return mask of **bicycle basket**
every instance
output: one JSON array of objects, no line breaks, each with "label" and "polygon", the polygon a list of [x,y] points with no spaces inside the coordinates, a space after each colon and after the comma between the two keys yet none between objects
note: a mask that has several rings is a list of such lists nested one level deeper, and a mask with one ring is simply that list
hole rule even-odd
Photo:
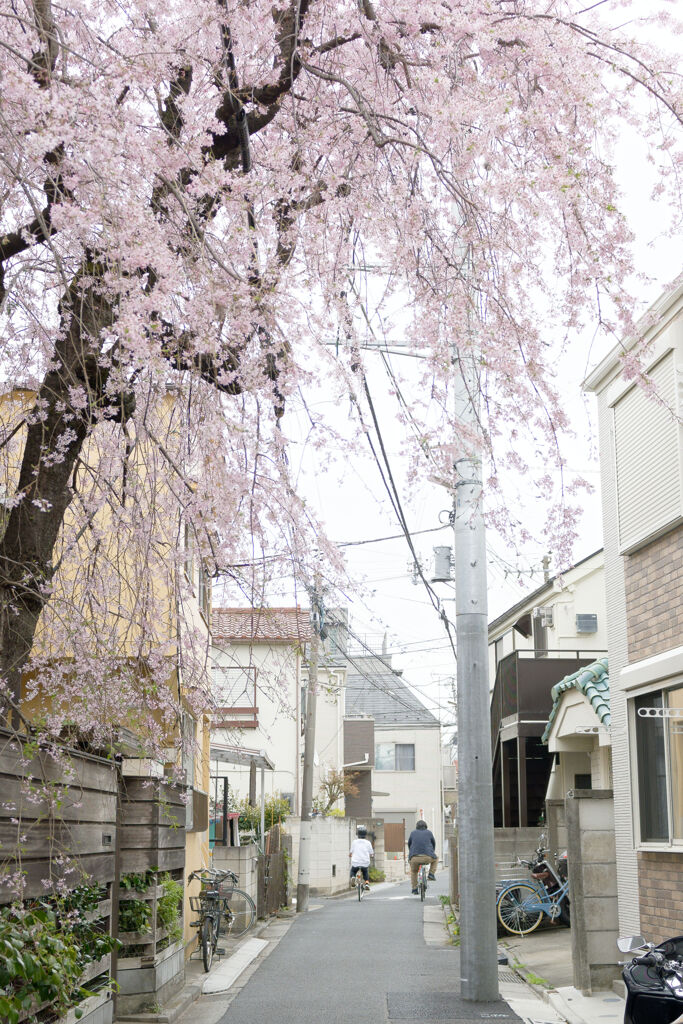
[{"label": "bicycle basket", "polygon": [[227,879],[219,884],[217,888],[220,897],[229,900],[235,889],[235,882],[229,879]]}]

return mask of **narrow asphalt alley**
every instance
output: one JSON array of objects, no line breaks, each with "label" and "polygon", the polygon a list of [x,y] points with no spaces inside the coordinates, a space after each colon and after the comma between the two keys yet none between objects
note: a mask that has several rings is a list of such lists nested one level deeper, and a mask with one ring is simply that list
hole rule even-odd
[{"label": "narrow asphalt alley", "polygon": [[409,882],[375,887],[360,904],[354,895],[332,899],[312,899],[309,912],[291,922],[274,922],[276,942],[232,991],[221,996],[204,996],[183,1016],[183,1024],[254,1024],[271,1021],[277,1024],[439,1024],[472,1024],[494,1020],[508,1022],[557,1020],[543,1003],[537,1002],[538,1015],[519,1017],[504,1000],[478,1005],[462,1001],[459,996],[458,951],[448,940],[438,896],[446,891],[446,876],[443,872],[429,890],[425,904],[410,893]]}]

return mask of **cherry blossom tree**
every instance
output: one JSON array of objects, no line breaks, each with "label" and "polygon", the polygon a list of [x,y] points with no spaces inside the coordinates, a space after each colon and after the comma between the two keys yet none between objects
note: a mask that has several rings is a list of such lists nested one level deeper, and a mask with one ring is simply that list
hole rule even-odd
[{"label": "cherry blossom tree", "polygon": [[[556,0],[115,0],[12,0],[2,8],[0,130],[2,377],[6,393],[20,385],[27,402],[4,402],[0,440],[6,460],[0,564],[0,669],[7,707],[21,704],[23,678],[65,696],[49,727],[58,732],[68,719],[102,729],[134,706],[153,725],[175,708],[153,680],[167,672],[155,603],[155,580],[175,566],[169,586],[182,602],[183,537],[188,526],[208,567],[252,588],[279,559],[292,558],[304,578],[314,557],[336,557],[289,477],[287,406],[303,402],[316,379],[355,403],[361,440],[370,427],[363,386],[363,342],[409,336],[426,357],[422,380],[401,408],[407,444],[434,477],[449,482],[462,431],[451,410],[458,361],[476,352],[482,371],[482,422],[493,487],[498,466],[522,467],[520,437],[532,436],[562,465],[559,437],[568,426],[548,341],[570,344],[589,317],[617,336],[630,327],[631,239],[614,173],[612,150],[624,123],[640,134],[658,168],[658,201],[671,203],[671,230],[679,227],[681,85],[676,63],[645,43],[627,3]],[[201,637],[183,639],[184,685],[202,707]],[[571,534],[572,513],[566,500],[551,528]],[[549,475],[536,483],[549,495],[554,485]]]}]

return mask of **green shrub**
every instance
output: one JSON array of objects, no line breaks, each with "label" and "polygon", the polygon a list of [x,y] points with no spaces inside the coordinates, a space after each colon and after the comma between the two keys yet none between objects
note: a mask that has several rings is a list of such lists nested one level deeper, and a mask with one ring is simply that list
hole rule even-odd
[{"label": "green shrub", "polygon": [[119,931],[123,933],[127,932],[144,933],[150,930],[151,922],[151,907],[149,903],[143,900],[133,899],[128,900],[122,900],[119,905]]},{"label": "green shrub", "polygon": [[158,881],[164,891],[157,903],[157,918],[162,927],[167,930],[170,943],[178,942],[182,937],[183,932],[180,918],[183,895],[183,885],[173,879],[168,873],[160,875]]},{"label": "green shrub", "polygon": [[386,876],[385,872],[380,870],[373,866],[369,867],[369,878],[370,882],[375,883],[383,882],[386,880]]},{"label": "green shrub", "polygon": [[[275,794],[265,800],[264,815],[265,830],[269,829],[278,823],[283,823],[291,813],[289,801],[278,794]],[[261,812],[260,805],[250,806],[247,798],[243,798],[237,805],[236,809],[239,813],[239,828],[241,832],[249,831],[260,833]]]}]

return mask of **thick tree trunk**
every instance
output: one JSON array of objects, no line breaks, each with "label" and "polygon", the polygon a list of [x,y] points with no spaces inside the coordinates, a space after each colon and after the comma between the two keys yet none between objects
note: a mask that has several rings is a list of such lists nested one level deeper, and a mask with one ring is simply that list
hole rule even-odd
[{"label": "thick tree trunk", "polygon": [[[99,268],[89,265],[82,271],[88,274],[88,283],[83,285],[80,274],[71,284],[61,304],[61,334],[55,346],[55,363],[43,380],[29,417],[17,490],[20,500],[10,510],[0,544],[0,677],[7,685],[9,701],[0,699],[3,718],[13,704],[16,710],[22,698],[22,676],[32,648],[39,617],[50,596],[55,544],[74,492],[69,481],[88,435],[100,416],[125,418],[133,409],[115,408],[105,393],[109,370],[99,365],[102,331],[113,323],[113,307],[96,280]],[[68,431],[68,440],[57,459],[58,444]]]}]

